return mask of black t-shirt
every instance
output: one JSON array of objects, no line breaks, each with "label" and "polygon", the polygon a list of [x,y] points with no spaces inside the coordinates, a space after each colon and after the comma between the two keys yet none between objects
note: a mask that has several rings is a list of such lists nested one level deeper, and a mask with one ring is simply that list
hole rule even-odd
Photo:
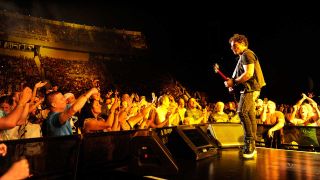
[{"label": "black t-shirt", "polygon": [[254,53],[254,52],[249,49],[246,49],[240,57],[240,61],[237,66],[236,68],[236,72],[235,77],[237,77],[241,75],[244,71],[243,65],[254,64],[254,73],[252,78],[241,84],[242,87],[241,87],[245,92],[260,91],[262,87],[266,85],[264,78],[260,65],[260,64],[257,57]]}]

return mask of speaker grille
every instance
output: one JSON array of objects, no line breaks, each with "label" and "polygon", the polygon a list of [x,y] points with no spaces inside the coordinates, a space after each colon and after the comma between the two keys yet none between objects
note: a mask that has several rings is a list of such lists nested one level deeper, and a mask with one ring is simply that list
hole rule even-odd
[{"label": "speaker grille", "polygon": [[223,148],[232,147],[236,147],[243,146],[244,144],[244,130],[241,124],[220,123],[218,124],[210,124],[208,127],[208,133],[211,133],[208,135],[211,135],[218,144],[219,147]]}]

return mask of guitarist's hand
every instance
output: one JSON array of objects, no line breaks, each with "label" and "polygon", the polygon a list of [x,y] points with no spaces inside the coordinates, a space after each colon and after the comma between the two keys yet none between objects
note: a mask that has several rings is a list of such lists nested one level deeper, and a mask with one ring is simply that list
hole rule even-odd
[{"label": "guitarist's hand", "polygon": [[226,76],[220,71],[219,66],[220,65],[216,64],[214,66],[214,71],[220,75],[225,81],[224,80],[225,87],[227,87],[230,93],[233,92],[234,89],[233,88],[234,85],[233,80]]},{"label": "guitarist's hand", "polygon": [[225,82],[224,80],[225,87],[230,88],[232,88],[234,85],[233,80],[230,78],[228,78]]},{"label": "guitarist's hand", "polygon": [[235,89],[233,89],[234,84],[232,79],[230,78],[228,78],[225,82],[224,80],[225,87],[227,87],[229,91],[230,92],[231,92]]}]

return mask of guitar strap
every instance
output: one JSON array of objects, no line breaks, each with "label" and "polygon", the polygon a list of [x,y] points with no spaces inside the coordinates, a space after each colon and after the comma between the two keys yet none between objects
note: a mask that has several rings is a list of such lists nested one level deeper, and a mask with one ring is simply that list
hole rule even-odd
[{"label": "guitar strap", "polygon": [[239,68],[241,60],[241,55],[240,58],[239,58],[236,66],[233,72],[232,77],[233,78],[237,78],[235,77]]},{"label": "guitar strap", "polygon": [[[240,67],[239,67],[241,64],[241,55],[238,60],[237,64],[233,72],[232,77],[232,78],[236,78],[238,72]],[[238,104],[238,100],[236,95],[234,91],[232,91],[232,95],[234,100],[236,104]]]}]

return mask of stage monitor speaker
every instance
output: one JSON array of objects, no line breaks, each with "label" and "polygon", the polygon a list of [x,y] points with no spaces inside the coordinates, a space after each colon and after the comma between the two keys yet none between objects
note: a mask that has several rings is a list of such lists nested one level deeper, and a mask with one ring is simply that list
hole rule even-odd
[{"label": "stage monitor speaker", "polygon": [[160,134],[163,134],[164,136],[163,140],[166,141],[166,145],[170,151],[173,155],[173,157],[179,159],[183,159],[198,160],[217,155],[218,146],[214,144],[214,142],[210,140],[206,133],[203,132],[199,126],[195,125],[180,125],[182,126],[170,127],[173,129],[160,129]]},{"label": "stage monitor speaker", "polygon": [[170,152],[157,135],[154,131],[145,130],[143,131],[137,132],[136,136],[132,138],[131,143],[132,158],[129,167],[129,171],[136,174],[141,175],[150,175],[154,176],[165,175],[173,175],[178,173],[178,167]]},{"label": "stage monitor speaker", "polygon": [[208,134],[211,138],[211,139],[217,143],[220,148],[224,148],[239,147],[244,145],[244,130],[242,125],[241,124],[229,123],[216,123],[214,124],[209,124],[208,129]]}]

